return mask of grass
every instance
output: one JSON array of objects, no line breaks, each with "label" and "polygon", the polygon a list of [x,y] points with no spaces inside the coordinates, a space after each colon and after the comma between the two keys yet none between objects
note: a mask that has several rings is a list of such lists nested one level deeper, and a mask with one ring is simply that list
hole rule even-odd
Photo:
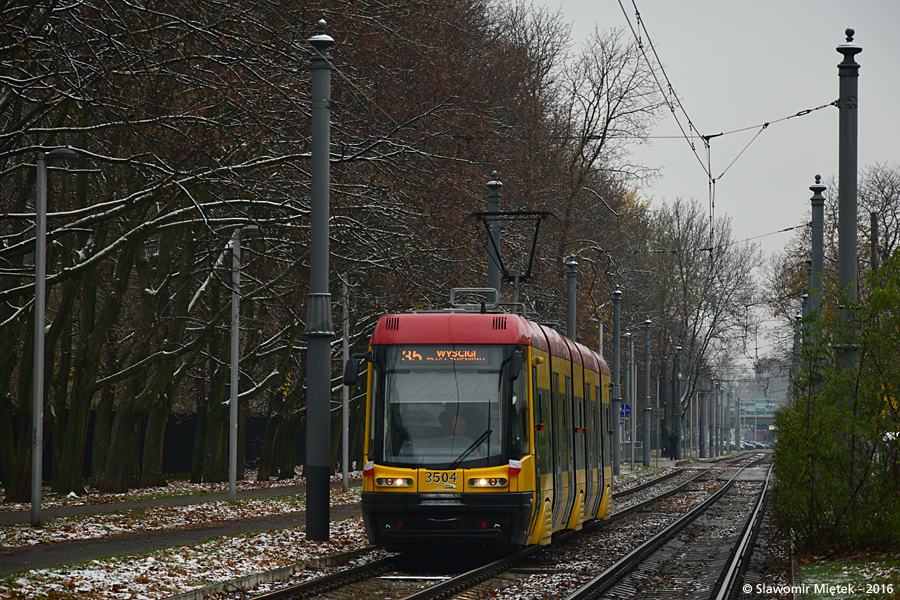
[{"label": "grass", "polygon": [[801,563],[799,573],[799,581],[794,584],[802,586],[804,600],[830,599],[835,600],[865,598],[892,600],[900,600],[900,552],[887,552],[886,553],[860,554],[837,558],[811,557]]}]

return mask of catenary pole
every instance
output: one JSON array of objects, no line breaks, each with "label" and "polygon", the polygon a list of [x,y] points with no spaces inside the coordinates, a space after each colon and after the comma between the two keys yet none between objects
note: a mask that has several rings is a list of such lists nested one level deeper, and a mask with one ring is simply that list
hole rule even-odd
[{"label": "catenary pole", "polygon": [[715,456],[714,411],[715,378],[709,377],[709,388],[706,392],[705,422],[706,426],[706,443],[707,449],[706,453],[708,458],[712,458]]},{"label": "catenary pole", "polygon": [[[501,224],[499,218],[489,216],[488,229],[489,234],[488,247],[489,262],[488,267],[488,287],[497,290],[496,302],[500,303],[501,275],[500,253],[501,233]],[[501,199],[500,190],[503,184],[498,179],[498,173],[494,170],[491,175],[492,179],[486,184],[489,190],[487,198],[488,213],[499,213],[501,208]]]},{"label": "catenary pole", "polygon": [[613,475],[620,475],[620,444],[621,440],[620,415],[621,405],[620,376],[621,341],[620,324],[621,297],[622,293],[617,287],[613,294],[613,345],[612,378],[611,418],[613,429],[613,454],[612,459]]},{"label": "catenary pole", "polygon": [[310,286],[306,329],[305,333],[308,339],[307,367],[308,381],[306,431],[307,435],[306,456],[307,503],[306,538],[315,541],[329,540],[330,516],[329,494],[330,490],[330,458],[331,342],[334,336],[329,288],[329,234],[330,114],[331,109],[330,86],[331,65],[328,50],[335,42],[326,32],[326,21],[319,20],[317,34],[308,40],[315,50],[311,55],[312,87],[311,201],[310,220]]},{"label": "catenary pole", "polygon": [[652,410],[651,406],[650,369],[651,356],[650,345],[650,329],[652,323],[648,315],[647,319],[644,323],[644,397],[643,420],[643,452],[642,458],[643,466],[647,467],[651,466],[650,461],[651,439],[651,416]]},{"label": "catenary pole", "polygon": [[577,262],[573,256],[570,256],[565,263],[567,268],[567,337],[571,340],[576,341],[576,305],[577,283]]},{"label": "catenary pole", "polygon": [[676,382],[675,381],[676,391],[675,397],[673,400],[675,404],[675,421],[674,425],[677,439],[676,446],[675,459],[678,460],[682,459],[681,453],[682,431],[682,400],[681,402],[682,388],[681,359],[682,347],[678,345],[675,349],[674,367]]},{"label": "catenary pole", "polygon": [[[626,332],[623,336],[624,348],[622,364],[623,364],[624,378],[622,388],[622,400],[620,408],[620,412],[615,415],[619,422],[621,427],[623,419],[631,420],[631,411],[630,404],[633,402],[631,398],[631,364],[629,348],[629,343],[631,340],[631,334]],[[633,437],[629,437],[629,443],[629,471],[633,472],[634,468],[633,461]],[[626,434],[630,436],[631,430],[629,421],[624,424]]]},{"label": "catenary pole", "polygon": [[838,355],[838,368],[853,369],[858,362],[858,350],[853,316],[850,312],[857,299],[858,262],[857,255],[857,148],[858,126],[858,75],[860,66],[853,57],[862,51],[861,47],[853,43],[854,29],[848,28],[846,32],[846,43],[838,46],[836,50],[844,57],[838,66],[839,72],[839,181],[838,250],[838,285],[846,300],[841,313],[842,320],[849,329],[847,339],[837,347]]},{"label": "catenary pole", "polygon": [[821,183],[821,175],[816,174],[815,183],[808,188],[814,193],[810,199],[811,209],[811,288],[809,293],[808,312],[812,314],[817,314],[821,305],[824,263],[824,208],[825,200],[823,193],[827,187]]},{"label": "catenary pole", "polygon": [[699,458],[707,458],[706,439],[706,419],[707,402],[705,390],[703,389],[704,383],[704,379],[701,372],[701,375],[698,379],[699,421],[699,438],[698,442],[699,446]]}]

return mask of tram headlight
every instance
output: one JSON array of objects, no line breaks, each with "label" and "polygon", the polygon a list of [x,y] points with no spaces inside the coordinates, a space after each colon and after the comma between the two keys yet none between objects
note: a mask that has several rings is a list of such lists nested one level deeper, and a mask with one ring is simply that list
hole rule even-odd
[{"label": "tram headlight", "polygon": [[506,487],[509,481],[505,478],[470,478],[468,482],[469,487],[483,488]]},{"label": "tram headlight", "polygon": [[376,478],[375,482],[377,486],[388,487],[412,487],[413,483],[413,479],[409,478]]}]

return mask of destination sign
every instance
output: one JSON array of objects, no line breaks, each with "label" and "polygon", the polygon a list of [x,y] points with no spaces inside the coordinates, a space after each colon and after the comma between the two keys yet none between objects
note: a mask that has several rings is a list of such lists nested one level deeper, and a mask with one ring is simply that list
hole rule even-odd
[{"label": "destination sign", "polygon": [[437,364],[462,363],[481,363],[490,362],[492,351],[496,354],[497,348],[478,347],[458,348],[435,346],[416,346],[403,348],[400,352],[400,364],[422,364],[426,363]]}]

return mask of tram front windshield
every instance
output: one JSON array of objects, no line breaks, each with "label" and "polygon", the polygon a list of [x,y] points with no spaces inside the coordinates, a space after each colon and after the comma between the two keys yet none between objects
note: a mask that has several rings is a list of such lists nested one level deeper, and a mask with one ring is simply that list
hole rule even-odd
[{"label": "tram front windshield", "polygon": [[373,427],[372,438],[375,459],[390,465],[449,469],[453,468],[499,464],[504,446],[503,434],[504,390],[510,388],[508,378],[503,377],[505,346],[404,345],[387,347],[379,366],[382,373],[376,379],[376,405],[373,423],[382,423],[381,427]]}]

